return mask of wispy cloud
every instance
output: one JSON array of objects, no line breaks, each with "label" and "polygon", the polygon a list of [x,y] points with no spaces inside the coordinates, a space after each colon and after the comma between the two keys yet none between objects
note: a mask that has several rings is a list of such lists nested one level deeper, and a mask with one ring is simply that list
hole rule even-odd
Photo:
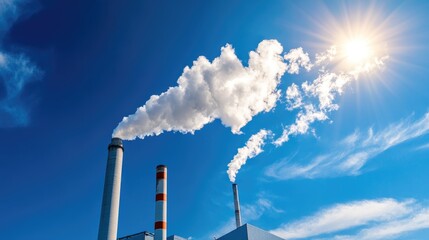
[{"label": "wispy cloud", "polygon": [[429,228],[429,208],[425,208],[421,209],[417,209],[410,214],[403,218],[391,221],[387,221],[383,223],[367,228],[363,229],[355,235],[341,236],[335,236],[334,239],[341,240],[375,240],[390,239],[399,237],[407,233],[415,231]]},{"label": "wispy cloud", "polygon": [[10,27],[14,21],[18,18],[19,14],[19,10],[17,4],[18,4],[23,1],[15,0],[1,0],[0,3],[0,37],[2,40],[6,32]]},{"label": "wispy cloud", "polygon": [[[389,198],[387,199],[379,199],[358,201],[334,205],[321,210],[312,215],[290,223],[284,224],[270,232],[286,239],[298,239],[318,236],[322,237],[327,234],[334,234],[334,235],[326,239],[350,240],[359,239],[367,240],[372,239],[385,239],[399,236],[405,233],[422,229],[429,228],[429,209],[417,203],[415,200],[411,199],[400,201]],[[354,235],[336,235],[335,233],[344,230],[351,230],[357,233]]]},{"label": "wispy cloud", "polygon": [[292,163],[291,159],[286,158],[269,166],[265,172],[266,175],[277,179],[308,178],[328,177],[344,175],[356,175],[361,174],[361,170],[369,160],[388,149],[411,139],[427,134],[429,131],[429,111],[421,118],[413,121],[411,117],[388,126],[380,131],[376,132],[371,127],[366,133],[362,133],[358,130],[346,137],[332,150],[328,153],[319,155],[315,157],[307,163]]},{"label": "wispy cloud", "polygon": [[3,82],[5,89],[5,97],[0,100],[0,127],[24,126],[28,124],[29,120],[27,108],[21,99],[22,92],[28,83],[37,80],[41,76],[41,72],[29,59],[29,58],[22,54],[15,55],[11,54],[7,54],[0,52],[0,78]]},{"label": "wispy cloud", "polygon": [[421,145],[415,148],[415,150],[424,150],[429,149],[429,143],[427,143],[422,145]]},{"label": "wispy cloud", "polygon": [[41,71],[22,53],[11,53],[3,49],[2,42],[5,35],[12,25],[19,17],[21,13],[21,4],[27,2],[23,0],[2,0],[0,3],[0,82],[4,87],[5,94],[0,99],[0,127],[5,127],[24,126],[28,124],[29,120],[27,107],[22,100],[22,93],[27,84],[32,81],[39,79],[41,75]]}]

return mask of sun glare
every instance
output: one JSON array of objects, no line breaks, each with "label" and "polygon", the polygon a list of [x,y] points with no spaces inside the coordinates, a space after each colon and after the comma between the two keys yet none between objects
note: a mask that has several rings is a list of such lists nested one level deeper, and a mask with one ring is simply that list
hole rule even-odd
[{"label": "sun glare", "polygon": [[370,58],[373,53],[373,50],[368,40],[363,38],[355,38],[357,39],[353,39],[348,42],[344,44],[344,51],[345,57],[350,63],[354,64],[358,64],[362,63],[366,61]]},{"label": "sun glare", "polygon": [[309,17],[312,23],[316,27],[309,29],[303,29],[310,37],[315,49],[319,52],[327,51],[327,49],[334,49],[335,53],[332,58],[331,64],[336,70],[346,72],[356,71],[356,69],[368,69],[372,66],[377,65],[383,59],[389,58],[395,52],[402,51],[403,47],[396,45],[402,36],[399,33],[403,31],[408,23],[400,20],[394,13],[385,12],[384,3],[374,3],[370,4],[353,4],[352,8],[346,3],[338,9],[333,10],[321,3],[317,6],[320,10],[318,15]]}]

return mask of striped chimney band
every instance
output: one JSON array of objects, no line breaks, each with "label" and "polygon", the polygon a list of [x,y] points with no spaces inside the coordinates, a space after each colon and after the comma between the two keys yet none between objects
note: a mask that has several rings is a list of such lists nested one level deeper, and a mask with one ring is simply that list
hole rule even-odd
[{"label": "striped chimney band", "polygon": [[156,168],[156,192],[155,225],[154,223],[155,233],[154,240],[166,240],[167,236],[167,167],[164,165],[158,165]]}]

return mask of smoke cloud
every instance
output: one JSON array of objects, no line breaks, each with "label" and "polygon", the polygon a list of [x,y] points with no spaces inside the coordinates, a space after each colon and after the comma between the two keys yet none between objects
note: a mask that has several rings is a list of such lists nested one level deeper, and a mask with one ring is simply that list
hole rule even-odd
[{"label": "smoke cloud", "polygon": [[[137,137],[142,139],[147,136],[158,135],[166,131],[178,131],[182,133],[193,133],[214,120],[219,118],[225,126],[230,127],[232,132],[236,134],[241,133],[240,129],[248,123],[256,115],[262,112],[267,112],[274,108],[281,93],[277,88],[281,78],[288,67],[281,55],[283,48],[277,40],[263,40],[258,46],[256,50],[249,53],[248,67],[244,66],[236,55],[231,45],[227,45],[221,49],[221,54],[211,62],[202,55],[194,62],[192,67],[186,67],[177,82],[178,86],[169,88],[166,92],[159,95],[154,95],[133,114],[123,118],[113,133],[113,137],[119,137],[126,140],[132,140]],[[305,64],[304,58],[299,64]]]},{"label": "smoke cloud", "polygon": [[[339,106],[335,102],[336,98],[343,93],[346,85],[359,77],[361,73],[369,72],[383,67],[384,63],[388,56],[380,57],[375,56],[363,63],[338,68],[338,64],[344,60],[335,46],[315,55],[315,59],[313,63],[308,55],[301,47],[291,50],[282,56],[283,48],[277,40],[265,40],[260,42],[256,50],[249,53],[248,67],[244,66],[236,55],[232,46],[228,44],[221,48],[221,54],[211,62],[202,55],[195,61],[191,67],[186,67],[177,82],[177,86],[169,88],[166,92],[153,96],[133,114],[123,118],[111,135],[127,140],[142,139],[148,136],[158,135],[166,131],[175,131],[192,134],[217,118],[235,134],[240,134],[242,128],[256,115],[262,112],[269,112],[274,108],[281,95],[281,91],[278,87],[284,73],[299,74],[301,69],[308,71],[317,70],[314,81],[306,81],[299,85],[293,83],[285,90],[286,110],[291,111],[297,111],[295,119],[293,123],[284,127],[281,135],[271,143],[279,147],[292,136],[316,131],[310,126],[315,122],[328,120],[330,112],[338,110]],[[273,133],[269,130],[263,129],[251,136],[244,147],[238,149],[237,153],[229,164],[227,172],[230,180],[234,182],[239,169],[245,164],[248,159],[253,158],[262,152],[267,136]]]},{"label": "smoke cloud", "polygon": [[[364,63],[355,65],[345,71],[338,73],[333,72],[330,68],[335,68],[332,64],[339,61],[336,47],[333,46],[324,52],[316,54],[314,65],[311,61],[308,55],[300,48],[290,50],[283,58],[288,61],[287,68],[287,72],[291,74],[299,74],[300,67],[304,68],[309,71],[316,66],[318,67],[318,76],[311,82],[306,81],[299,86],[293,82],[287,89],[285,95],[287,107],[285,108],[290,111],[298,110],[295,120],[295,122],[285,127],[281,136],[273,142],[274,145],[279,146],[288,141],[291,135],[307,134],[309,131],[316,132],[311,128],[311,124],[317,121],[324,121],[329,119],[328,114],[333,111],[338,110],[339,106],[335,102],[336,97],[342,94],[346,85],[350,82],[357,79],[361,73],[368,72],[384,67],[384,62],[389,56],[385,56],[380,58],[376,57]],[[231,181],[235,181],[235,176],[240,168],[235,168],[231,169],[231,164],[235,161],[244,163],[238,166],[241,167],[249,158],[253,158],[263,151],[259,148],[249,154],[245,154],[248,150],[247,145],[239,149],[239,153],[235,156],[233,161],[228,165],[228,174]],[[248,142],[249,143],[255,135],[250,138]],[[245,153],[240,154],[240,149]]]},{"label": "smoke cloud", "polygon": [[236,176],[239,170],[246,162],[250,158],[252,158],[260,154],[263,150],[262,148],[265,143],[265,139],[272,134],[270,130],[261,129],[259,132],[251,136],[244,147],[238,149],[238,153],[234,157],[228,165],[228,169],[227,171],[229,178],[231,182],[235,182]]},{"label": "smoke cloud", "polygon": [[325,53],[316,54],[316,66],[319,66],[319,72],[317,77],[311,82],[306,81],[300,86],[293,84],[286,89],[286,96],[287,108],[290,112],[295,109],[299,110],[294,123],[284,128],[282,135],[274,141],[275,145],[279,146],[288,141],[291,135],[306,134],[311,128],[311,124],[317,121],[323,121],[329,119],[328,114],[333,111],[338,110],[339,106],[335,102],[336,97],[342,94],[346,85],[353,80],[357,80],[361,73],[367,73],[383,67],[384,63],[388,56],[378,58],[374,58],[367,62],[357,65],[345,72],[335,73],[329,69],[331,63],[336,61],[337,52],[335,46],[328,49]]}]

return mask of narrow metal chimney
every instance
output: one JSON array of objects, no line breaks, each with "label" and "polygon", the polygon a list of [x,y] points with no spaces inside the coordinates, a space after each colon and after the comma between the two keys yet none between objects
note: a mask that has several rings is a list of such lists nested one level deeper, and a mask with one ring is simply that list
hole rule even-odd
[{"label": "narrow metal chimney", "polygon": [[239,200],[238,191],[238,185],[234,183],[232,185],[234,200],[235,213],[236,225],[237,228],[241,226],[242,225],[241,220],[241,216]]},{"label": "narrow metal chimney", "polygon": [[166,240],[167,236],[167,167],[164,165],[158,165],[156,168],[156,195],[155,218],[155,224],[154,228],[155,228],[154,240]]},{"label": "narrow metal chimney", "polygon": [[112,138],[110,143],[108,147],[108,156],[105,177],[104,189],[103,196],[101,213],[98,237],[98,240],[117,240],[118,219],[119,211],[120,192],[122,168],[123,154],[124,149],[121,138]]}]

